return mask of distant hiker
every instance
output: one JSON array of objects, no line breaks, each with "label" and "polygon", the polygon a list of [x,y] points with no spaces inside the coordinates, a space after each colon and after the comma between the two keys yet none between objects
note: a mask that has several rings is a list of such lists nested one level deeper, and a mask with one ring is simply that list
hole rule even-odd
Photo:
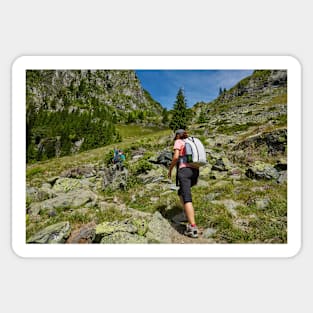
[{"label": "distant hiker", "polygon": [[113,162],[114,164],[118,163],[119,159],[119,150],[115,148],[114,147],[114,151]]},{"label": "distant hiker", "polygon": [[125,155],[122,150],[116,149],[116,148],[114,149],[113,164],[115,164],[117,169],[121,171],[124,169],[124,162],[126,159]]},{"label": "distant hiker", "polygon": [[119,160],[119,164],[118,162],[120,170],[123,170],[124,168],[124,162],[126,158],[125,155],[122,150],[119,150],[118,156]]},{"label": "distant hiker", "polygon": [[126,158],[125,155],[122,150],[119,150],[119,160],[123,163],[124,162]]},{"label": "distant hiker", "polygon": [[174,139],[174,153],[167,177],[171,178],[173,169],[176,165],[177,171],[176,184],[180,187],[178,191],[178,195],[183,206],[184,210],[180,215],[181,219],[179,222],[188,221],[184,234],[190,237],[194,238],[198,238],[198,229],[195,220],[195,215],[192,200],[191,187],[197,184],[198,179],[199,175],[199,169],[197,166],[187,163],[186,156],[185,142],[184,139],[188,138],[187,131],[180,129],[176,131]]}]

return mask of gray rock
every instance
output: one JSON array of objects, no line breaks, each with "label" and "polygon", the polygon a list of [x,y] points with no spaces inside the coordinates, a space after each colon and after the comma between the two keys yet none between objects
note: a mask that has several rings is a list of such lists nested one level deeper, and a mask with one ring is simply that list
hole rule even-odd
[{"label": "gray rock", "polygon": [[171,240],[172,228],[168,221],[157,211],[153,215],[151,220],[148,225],[148,231],[146,235],[147,238],[150,243],[171,243]]},{"label": "gray rock", "polygon": [[114,166],[104,169],[102,187],[103,190],[109,188],[113,190],[117,190],[122,189],[122,190],[126,189],[127,185],[128,171],[126,168],[121,169],[114,165]]},{"label": "gray rock", "polygon": [[165,151],[161,153],[160,154],[157,159],[155,163],[163,165],[166,167],[169,167],[170,163],[171,165],[172,157],[172,152],[166,151]]},{"label": "gray rock", "polygon": [[52,189],[54,192],[59,193],[64,193],[82,188],[83,186],[80,181],[81,180],[70,178],[59,178],[55,183]]},{"label": "gray rock", "polygon": [[88,190],[77,190],[75,191],[71,191],[65,194],[59,194],[57,197],[43,201],[44,202],[32,203],[29,208],[27,212],[31,215],[36,215],[42,213],[51,211],[54,209],[66,209],[71,208],[75,209],[88,203],[95,204],[97,197],[94,193]]},{"label": "gray rock", "polygon": [[237,211],[235,210],[238,206],[242,206],[243,204],[241,202],[237,202],[231,199],[225,199],[223,200],[215,200],[211,202],[214,204],[223,205],[228,211],[232,216],[236,217],[237,215]]},{"label": "gray rock", "polygon": [[147,238],[144,237],[137,234],[134,234],[126,232],[113,232],[115,233],[106,236],[102,238],[100,243],[103,244],[144,244],[148,243],[148,242]]},{"label": "gray rock", "polygon": [[287,182],[288,178],[287,175],[287,171],[283,171],[282,173],[281,171],[277,180],[277,183],[282,184],[286,182]]},{"label": "gray rock", "polygon": [[278,179],[279,175],[278,171],[271,165],[258,161],[246,170],[246,176],[253,179],[259,179],[257,180],[263,179],[267,179],[269,180],[274,179]]},{"label": "gray rock", "polygon": [[65,241],[69,236],[71,231],[71,227],[69,222],[60,222],[60,223],[52,225],[49,226],[43,229],[27,240],[27,243],[49,244],[52,243],[64,243]]},{"label": "gray rock", "polygon": [[270,200],[268,199],[256,199],[255,202],[256,208],[261,210],[265,209],[269,206],[270,202]]},{"label": "gray rock", "polygon": [[212,237],[216,232],[216,230],[212,228],[208,228],[204,230],[203,233],[203,238],[206,238],[207,239]]},{"label": "gray rock", "polygon": [[138,231],[137,227],[127,220],[124,221],[105,222],[96,226],[95,238],[95,242],[101,242],[102,238],[113,234],[118,232],[119,233],[123,232],[124,233],[136,234]]},{"label": "gray rock", "polygon": [[26,187],[26,196],[28,201],[32,202],[36,202],[43,201],[47,199],[51,198],[55,195],[49,190],[36,188],[34,187]]},{"label": "gray rock", "polygon": [[159,182],[164,180],[165,178],[164,171],[165,170],[160,167],[158,169],[154,169],[150,170],[147,174],[142,174],[138,175],[138,179],[145,185],[147,184]]}]

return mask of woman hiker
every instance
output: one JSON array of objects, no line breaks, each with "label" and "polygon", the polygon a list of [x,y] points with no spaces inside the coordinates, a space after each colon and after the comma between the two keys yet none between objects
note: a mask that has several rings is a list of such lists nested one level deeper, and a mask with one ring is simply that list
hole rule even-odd
[{"label": "woman hiker", "polygon": [[[168,173],[168,177],[171,178],[173,168],[178,164],[177,171],[177,175],[179,187],[178,193],[181,202],[183,206],[186,220],[188,223],[185,230],[184,234],[190,237],[194,238],[198,238],[198,229],[196,225],[195,219],[195,215],[193,206],[192,202],[191,187],[197,184],[197,182],[199,175],[199,170],[198,168],[187,163],[185,156],[186,155],[184,139],[188,137],[187,133],[184,129],[180,129],[176,131],[174,141],[174,153],[172,161]],[[182,218],[179,222],[183,221]]]}]

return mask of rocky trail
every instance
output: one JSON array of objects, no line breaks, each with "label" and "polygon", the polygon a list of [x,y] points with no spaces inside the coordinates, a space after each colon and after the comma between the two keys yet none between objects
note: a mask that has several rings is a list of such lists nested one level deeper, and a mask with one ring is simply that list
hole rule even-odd
[{"label": "rocky trail", "polygon": [[[189,238],[183,235],[184,226],[172,223],[172,218],[182,210],[178,199],[174,180],[168,180],[167,176],[168,168],[172,158],[173,134],[168,130],[146,132],[140,136],[130,136],[118,145],[127,154],[124,169],[120,171],[110,163],[110,155],[115,145],[106,146],[76,154],[27,165],[26,182],[26,239],[28,243],[85,243],[89,244],[130,243],[159,243],[163,244],[176,243],[188,244],[193,243],[287,243],[287,73],[283,71],[257,71],[252,76],[230,90],[211,103],[198,105],[193,108],[193,121],[189,128],[189,133],[199,138],[205,145],[208,164],[201,167],[198,184],[192,190],[196,219],[200,232],[199,239]],[[197,121],[200,115],[204,118],[201,123]],[[125,125],[125,130],[131,129],[131,125]]]}]

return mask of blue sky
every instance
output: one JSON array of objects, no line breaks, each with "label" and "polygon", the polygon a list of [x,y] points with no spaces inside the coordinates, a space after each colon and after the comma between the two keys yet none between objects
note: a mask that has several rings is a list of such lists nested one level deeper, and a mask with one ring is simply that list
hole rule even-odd
[{"label": "blue sky", "polygon": [[196,103],[202,101],[209,102],[215,99],[218,95],[220,88],[225,89],[223,88],[229,89],[242,79],[252,74],[253,70],[136,70],[136,73],[144,89],[148,91],[154,99],[160,103],[164,107],[168,109],[172,109],[175,102],[177,93],[179,88],[183,88],[188,107],[192,107]]}]

